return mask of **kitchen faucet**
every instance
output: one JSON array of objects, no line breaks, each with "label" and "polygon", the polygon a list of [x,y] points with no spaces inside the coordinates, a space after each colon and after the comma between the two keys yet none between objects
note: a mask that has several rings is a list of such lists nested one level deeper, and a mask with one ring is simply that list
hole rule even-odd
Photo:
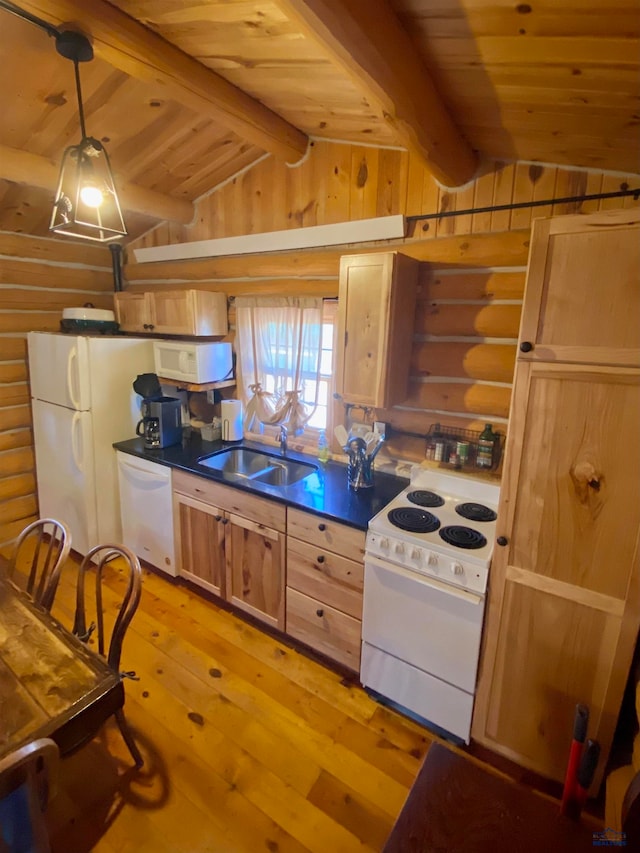
[{"label": "kitchen faucet", "polygon": [[287,429],[284,425],[280,425],[280,431],[279,435],[280,449],[282,454],[285,455],[287,451]]}]

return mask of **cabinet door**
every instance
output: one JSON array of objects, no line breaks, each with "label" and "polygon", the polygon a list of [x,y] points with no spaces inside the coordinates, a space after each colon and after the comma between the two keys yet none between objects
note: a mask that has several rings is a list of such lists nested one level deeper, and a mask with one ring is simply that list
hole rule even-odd
[{"label": "cabinet door", "polygon": [[640,622],[640,575],[638,553],[640,522],[640,369],[521,362],[517,368],[497,532],[505,541],[496,548],[492,564],[488,612],[473,730],[474,738],[537,772],[561,780],[566,767],[567,750],[576,703],[586,703],[590,710],[589,737],[599,740],[602,751],[596,787],[610,748]]},{"label": "cabinet door", "polygon": [[228,513],[228,524],[226,532],[226,563],[227,599],[233,604],[274,627],[284,630],[285,585],[284,566],[284,535],[259,523]]},{"label": "cabinet door", "polygon": [[640,210],[621,210],[593,214],[541,219],[534,222],[520,336],[520,359],[640,366],[640,288],[637,283],[640,266]]},{"label": "cabinet door", "polygon": [[152,313],[153,331],[158,334],[196,335],[194,294],[194,290],[184,290],[182,291],[155,291],[151,294],[153,302]]},{"label": "cabinet door", "polygon": [[406,398],[414,323],[414,316],[419,264],[413,259],[394,253],[378,253],[359,256],[346,256],[341,259],[339,292],[337,352],[336,389],[345,402],[378,408],[386,408],[400,402]]},{"label": "cabinet door", "polygon": [[114,294],[114,304],[116,319],[122,331],[141,333],[148,333],[154,330],[151,327],[152,320],[149,294],[140,293],[136,294],[124,292]]},{"label": "cabinet door", "polygon": [[224,531],[227,521],[222,510],[196,500],[189,496],[174,492],[174,521],[178,559],[178,574],[187,578],[220,597],[225,597],[226,572],[225,567],[225,536]]}]

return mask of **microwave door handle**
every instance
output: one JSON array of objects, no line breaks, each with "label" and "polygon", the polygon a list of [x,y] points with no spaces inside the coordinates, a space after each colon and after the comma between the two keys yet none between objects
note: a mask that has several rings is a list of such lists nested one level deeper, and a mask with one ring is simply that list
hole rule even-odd
[{"label": "microwave door handle", "polygon": [[188,375],[188,354],[186,350],[182,349],[179,353],[179,369],[186,378]]}]

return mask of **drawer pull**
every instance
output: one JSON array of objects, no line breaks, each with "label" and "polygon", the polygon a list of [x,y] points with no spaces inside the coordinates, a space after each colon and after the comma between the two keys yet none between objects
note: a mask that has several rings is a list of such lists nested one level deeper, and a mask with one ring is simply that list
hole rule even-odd
[{"label": "drawer pull", "polygon": [[316,610],[316,614],[318,617],[322,617],[324,614],[324,610],[320,608]]},{"label": "drawer pull", "polygon": [[320,564],[324,563],[325,559],[326,558],[322,555],[320,555],[316,558],[318,563]]},{"label": "drawer pull", "polygon": [[326,524],[322,523],[320,523],[319,525],[318,523],[318,528],[321,532],[326,530]]}]

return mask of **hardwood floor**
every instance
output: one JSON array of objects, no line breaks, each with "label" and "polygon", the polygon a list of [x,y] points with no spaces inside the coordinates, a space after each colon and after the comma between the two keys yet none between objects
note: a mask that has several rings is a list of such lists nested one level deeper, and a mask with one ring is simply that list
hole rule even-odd
[{"label": "hardwood floor", "polygon": [[[122,668],[135,670],[140,680],[126,680],[126,714],[145,759],[145,766],[137,772],[114,724],[109,723],[90,745],[62,762],[57,794],[51,802],[48,817],[54,853],[177,851],[263,851],[381,851],[433,738],[425,729],[371,700],[361,688],[186,588],[145,571],[142,600],[125,640]],[[70,627],[75,603],[75,571],[66,566],[52,613]],[[124,583],[116,561],[108,569],[106,604],[112,614]]]}]

